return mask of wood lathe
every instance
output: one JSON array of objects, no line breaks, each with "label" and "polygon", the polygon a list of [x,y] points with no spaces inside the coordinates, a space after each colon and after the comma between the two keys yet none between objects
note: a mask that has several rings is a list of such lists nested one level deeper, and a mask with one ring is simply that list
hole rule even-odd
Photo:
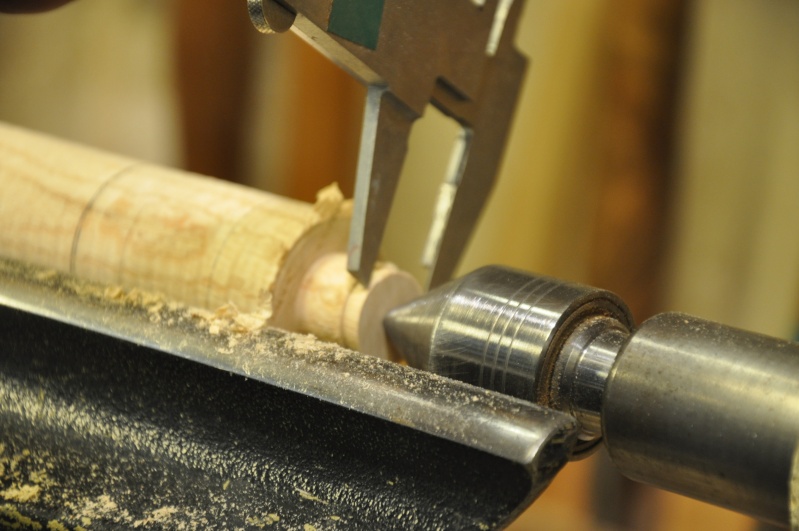
[{"label": "wood lathe", "polygon": [[[738,510],[780,525],[797,525],[799,410],[799,346],[677,314],[660,315],[636,329],[623,302],[606,292],[503,268],[487,268],[447,284],[497,172],[527,62],[513,45],[521,0],[248,0],[250,18],[264,32],[295,30],[368,87],[354,204],[348,204],[334,187],[322,191],[314,206],[101,152],[9,126],[0,129],[0,526],[22,529],[495,529],[504,527],[535,499],[564,465],[605,445],[617,466],[630,477]],[[461,124],[462,133],[441,191],[425,256],[434,290],[424,296],[413,278],[376,258],[412,124],[430,102]],[[397,351],[415,368],[390,361]]]}]

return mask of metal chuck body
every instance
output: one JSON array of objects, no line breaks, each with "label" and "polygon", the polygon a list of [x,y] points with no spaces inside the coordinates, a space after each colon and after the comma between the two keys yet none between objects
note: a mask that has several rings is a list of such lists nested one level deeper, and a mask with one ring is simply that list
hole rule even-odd
[{"label": "metal chuck body", "polygon": [[628,477],[784,525],[788,524],[792,460],[799,438],[799,345],[748,332],[682,314],[669,313],[658,315],[643,323],[618,356],[606,386],[602,418],[606,446],[615,465]]},{"label": "metal chuck body", "polygon": [[385,328],[394,346],[413,366],[535,402],[573,415],[582,424],[582,444],[576,448],[575,457],[588,454],[603,437],[614,464],[628,477],[777,523],[788,525],[792,461],[799,439],[799,345],[680,314],[663,314],[650,319],[634,332],[628,308],[613,294],[601,290],[495,266],[483,268],[439,288],[388,315]]},{"label": "metal chuck body", "polygon": [[[486,267],[432,291],[424,297],[389,314],[385,323],[388,336],[396,348],[412,366],[574,414],[583,421],[582,445],[578,443],[577,454],[582,455],[599,442],[599,418],[602,390],[613,361],[613,353],[603,349],[591,348],[599,336],[606,336],[606,330],[617,331],[624,336],[628,335],[632,322],[628,308],[610,292],[545,277],[535,277],[523,272],[501,267]],[[567,343],[570,355],[561,359],[557,356]],[[578,342],[571,341],[572,336],[579,338]]]}]

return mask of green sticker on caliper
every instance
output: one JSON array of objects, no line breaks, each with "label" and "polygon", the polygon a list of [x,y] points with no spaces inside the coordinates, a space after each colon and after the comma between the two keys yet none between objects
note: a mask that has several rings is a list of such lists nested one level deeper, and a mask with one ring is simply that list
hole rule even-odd
[{"label": "green sticker on caliper", "polygon": [[334,0],[328,26],[329,32],[368,48],[374,50],[377,46],[385,0]]}]

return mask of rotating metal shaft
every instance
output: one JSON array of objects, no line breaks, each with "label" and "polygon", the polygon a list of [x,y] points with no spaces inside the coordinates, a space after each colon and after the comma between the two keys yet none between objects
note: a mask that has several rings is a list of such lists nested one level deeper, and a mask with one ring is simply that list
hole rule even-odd
[{"label": "rotating metal shaft", "polygon": [[657,315],[634,331],[629,312],[616,296],[601,290],[499,267],[487,267],[450,283],[391,313],[385,323],[390,340],[411,365],[570,413],[581,423],[583,444],[577,448],[578,457],[592,450],[602,437],[615,465],[628,477],[783,525],[790,523],[791,472],[799,434],[799,345],[676,313]]}]

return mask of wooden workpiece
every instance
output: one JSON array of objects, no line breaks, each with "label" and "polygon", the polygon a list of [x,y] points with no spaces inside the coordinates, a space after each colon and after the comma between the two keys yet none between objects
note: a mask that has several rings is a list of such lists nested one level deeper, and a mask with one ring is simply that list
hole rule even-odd
[{"label": "wooden workpiece", "polygon": [[211,310],[231,304],[240,312],[266,315],[270,326],[310,333],[372,355],[389,357],[381,320],[386,311],[415,297],[421,291],[414,278],[389,264],[378,264],[368,289],[357,284],[346,271],[344,254],[348,233],[350,206],[335,186],[320,191],[316,204],[308,204],[206,177],[147,164],[0,124],[0,255],[46,267],[98,282],[158,292],[184,303]]}]

